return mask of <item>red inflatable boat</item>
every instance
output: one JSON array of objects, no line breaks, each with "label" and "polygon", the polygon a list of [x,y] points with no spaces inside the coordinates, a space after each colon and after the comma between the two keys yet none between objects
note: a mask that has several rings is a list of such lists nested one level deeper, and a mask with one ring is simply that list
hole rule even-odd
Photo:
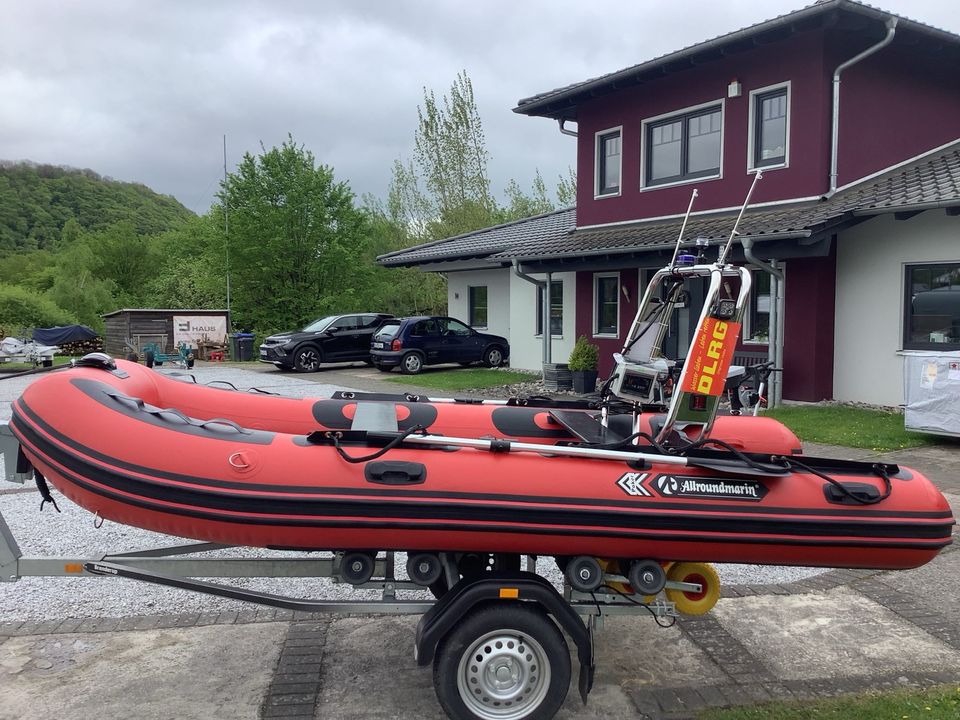
[{"label": "red inflatable boat", "polygon": [[122,361],[93,360],[90,366],[54,372],[34,382],[14,405],[11,426],[28,461],[63,494],[100,517],[168,534],[237,545],[322,550],[387,550],[504,553],[665,561],[687,560],[842,567],[910,568],[929,561],[951,541],[952,513],[940,491],[921,474],[895,466],[798,457],[798,440],[775,421],[763,418],[718,418],[711,435],[728,441],[719,450],[700,444],[683,453],[666,452],[656,443],[638,446],[605,437],[594,411],[507,405],[420,402],[364,396],[301,400],[195,385]]}]

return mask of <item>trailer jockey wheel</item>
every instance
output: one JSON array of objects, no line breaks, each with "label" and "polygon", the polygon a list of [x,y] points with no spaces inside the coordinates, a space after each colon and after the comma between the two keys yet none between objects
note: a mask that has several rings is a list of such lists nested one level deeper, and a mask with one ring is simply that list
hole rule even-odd
[{"label": "trailer jockey wheel", "polygon": [[719,577],[714,567],[708,563],[700,563],[680,562],[673,565],[667,573],[667,580],[673,582],[683,582],[700,584],[702,588],[700,592],[685,591],[667,588],[666,593],[668,600],[674,603],[678,612],[688,615],[703,615],[713,608],[719,599],[721,587]]},{"label": "trailer jockey wheel", "polygon": [[595,591],[601,585],[603,577],[603,571],[599,562],[596,558],[589,556],[576,556],[569,561],[566,568],[566,578],[572,588],[577,591],[587,593]]},{"label": "trailer jockey wheel", "polygon": [[542,608],[526,603],[499,602],[470,611],[440,643],[433,664],[434,687],[442,708],[452,720],[512,720],[552,718],[563,703],[570,684],[571,662],[568,648],[561,631]]},{"label": "trailer jockey wheel", "polygon": [[340,574],[343,580],[353,585],[360,585],[365,583],[370,580],[373,574],[375,566],[375,555],[363,552],[346,552],[342,558],[340,568]]},{"label": "trailer jockey wheel", "polygon": [[667,579],[665,571],[658,561],[650,560],[640,560],[632,562],[627,576],[631,587],[635,593],[647,596],[656,596],[664,587]]}]

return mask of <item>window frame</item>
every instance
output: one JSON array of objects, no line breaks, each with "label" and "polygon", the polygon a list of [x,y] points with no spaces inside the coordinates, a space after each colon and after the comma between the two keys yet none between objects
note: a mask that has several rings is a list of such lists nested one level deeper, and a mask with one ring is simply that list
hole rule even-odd
[{"label": "window frame", "polygon": [[[468,318],[468,326],[487,329],[489,321],[489,290],[487,285],[480,285],[478,286],[468,286],[467,290]],[[485,318],[483,323],[474,323],[474,312],[479,306],[475,304],[474,291],[484,289],[484,302],[483,307]]]},{"label": "window frame", "polygon": [[[749,96],[748,136],[747,159],[747,173],[755,173],[758,169],[764,171],[788,168],[790,159],[790,146],[792,103],[792,94],[791,81],[783,82],[751,90]],[[758,103],[763,97],[777,94],[781,91],[785,91],[786,97],[786,120],[784,157],[782,162],[766,164],[757,164],[756,159],[758,149],[759,131],[759,119],[757,109]]]},{"label": "window frame", "polygon": [[[595,133],[594,150],[595,165],[594,170],[594,199],[601,199],[621,196],[623,185],[623,125],[602,130]],[[618,174],[619,182],[615,191],[611,190],[604,191],[602,171],[606,163],[602,159],[601,152],[604,140],[614,135],[620,139],[620,151],[618,165]]]},{"label": "window frame", "polygon": [[[641,123],[641,192],[723,178],[725,129],[725,97],[643,119]],[[687,174],[661,181],[652,181],[650,177],[652,158],[649,137],[653,127],[678,121],[682,122],[681,151],[681,168],[689,162],[686,156],[687,144],[687,119],[706,114],[712,110],[720,110],[720,139],[719,164],[716,173],[691,175]]]},{"label": "window frame", "polygon": [[[770,345],[770,325],[769,321],[772,305],[774,301],[772,275],[763,270],[751,267],[752,283],[749,301],[748,311],[745,315],[745,321],[742,334],[742,340],[743,344]],[[758,308],[760,295],[758,291],[760,286],[759,278],[766,277],[769,284],[765,294],[768,298],[768,309],[766,313],[768,318],[767,327],[767,339],[755,339],[755,319],[759,312]]]},{"label": "window frame", "polygon": [[[596,338],[613,338],[618,339],[620,334],[620,274],[618,270],[615,272],[604,272],[594,273],[592,281],[593,291],[592,324],[592,336]],[[600,332],[599,321],[598,289],[600,279],[613,278],[616,280],[616,291],[615,295],[617,304],[616,309],[616,321],[614,333]]]},{"label": "window frame", "polygon": [[[545,286],[539,284],[536,289],[536,308],[535,337],[543,337],[543,301],[545,293]],[[554,292],[553,288],[559,286],[560,290],[560,313],[559,317],[560,323],[560,332],[554,332],[551,323],[551,337],[563,339],[563,317],[564,311],[563,280],[551,280],[551,292]],[[551,322],[553,317],[552,312],[554,305],[553,298],[551,298]]]},{"label": "window frame", "polygon": [[901,334],[902,350],[907,351],[935,351],[948,352],[960,350],[960,341],[947,343],[921,342],[916,342],[909,340],[911,328],[913,291],[910,279],[912,271],[921,268],[941,268],[954,267],[960,270],[960,260],[951,262],[934,261],[903,263],[903,304],[901,311],[902,330]]}]

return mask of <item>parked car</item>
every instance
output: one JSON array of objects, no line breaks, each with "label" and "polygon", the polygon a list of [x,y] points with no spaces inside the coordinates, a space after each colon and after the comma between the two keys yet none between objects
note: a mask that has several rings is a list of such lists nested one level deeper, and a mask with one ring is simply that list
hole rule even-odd
[{"label": "parked car", "polygon": [[370,348],[370,357],[373,365],[386,373],[399,366],[404,374],[418,374],[425,365],[455,362],[465,366],[479,361],[489,367],[499,367],[509,358],[509,343],[504,337],[478,332],[462,322],[453,318],[434,316],[419,316],[407,318],[396,318],[385,321],[374,334]]},{"label": "parked car", "polygon": [[357,361],[370,362],[369,350],[372,336],[385,320],[392,318],[391,314],[375,313],[360,313],[345,315],[334,315],[321,318],[309,324],[300,330],[281,333],[268,337],[260,347],[259,361],[273,364],[282,370],[295,370],[299,372],[316,372],[322,363]]}]

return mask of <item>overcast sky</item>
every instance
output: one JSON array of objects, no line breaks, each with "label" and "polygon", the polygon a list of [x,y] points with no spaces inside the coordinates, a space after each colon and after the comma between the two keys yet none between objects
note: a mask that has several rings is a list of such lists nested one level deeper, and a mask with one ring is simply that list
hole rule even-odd
[{"label": "overcast sky", "polygon": [[[229,170],[244,153],[280,144],[289,132],[359,194],[385,195],[394,159],[412,156],[413,138],[424,85],[442,95],[463,68],[472,79],[491,155],[491,175],[497,196],[512,177],[527,189],[538,167],[552,190],[558,175],[574,163],[574,139],[560,135],[554,121],[511,113],[520,98],[604,74],[804,6],[806,0],[643,0],[608,2],[467,0],[219,1],[0,0],[0,158],[87,167],[120,180],[141,182],[201,213],[209,208],[223,173],[222,137],[226,133]],[[878,0],[884,9],[955,32],[960,32],[956,0]]]}]

